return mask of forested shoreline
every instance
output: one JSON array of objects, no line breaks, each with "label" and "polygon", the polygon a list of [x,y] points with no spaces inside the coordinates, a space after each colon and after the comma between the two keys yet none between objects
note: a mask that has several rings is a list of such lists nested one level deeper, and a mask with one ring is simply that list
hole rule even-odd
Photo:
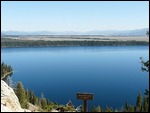
[{"label": "forested shoreline", "polygon": [[38,47],[42,46],[40,47],[51,46],[131,46],[144,45],[142,46],[147,45],[149,45],[149,42],[143,41],[137,41],[133,40],[129,41],[103,41],[105,40],[101,41],[97,41],[89,40],[82,41],[72,40],[74,41],[69,40],[57,41],[53,41],[37,40],[23,40],[15,39],[5,38],[1,38],[1,47]]},{"label": "forested shoreline", "polygon": [[1,64],[1,78],[2,80],[5,76],[10,75],[12,74],[13,70],[11,66],[12,65],[8,65],[3,62]]}]

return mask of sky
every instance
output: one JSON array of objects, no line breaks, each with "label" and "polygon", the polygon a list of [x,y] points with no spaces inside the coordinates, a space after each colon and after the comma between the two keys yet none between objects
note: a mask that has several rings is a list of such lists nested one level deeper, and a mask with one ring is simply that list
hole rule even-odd
[{"label": "sky", "polygon": [[95,30],[131,30],[136,29],[149,28],[149,1],[119,1],[121,2],[115,1],[68,1],[31,1],[2,1],[1,4],[1,30],[4,31],[11,31],[9,30],[18,31],[58,31],[56,32],[63,31],[78,31],[83,32]]}]

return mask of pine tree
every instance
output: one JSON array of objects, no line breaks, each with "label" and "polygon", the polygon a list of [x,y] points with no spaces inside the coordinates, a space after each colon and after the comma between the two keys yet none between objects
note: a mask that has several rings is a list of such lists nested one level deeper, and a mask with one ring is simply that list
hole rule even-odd
[{"label": "pine tree", "polygon": [[45,98],[41,99],[41,105],[42,109],[46,109],[47,107],[47,102]]},{"label": "pine tree", "polygon": [[92,109],[92,112],[96,112],[96,108],[95,105]]},{"label": "pine tree", "polygon": [[147,97],[144,97],[143,107],[143,111],[146,112],[148,112],[149,108]]},{"label": "pine tree", "polygon": [[118,109],[115,109],[114,112],[119,112]]},{"label": "pine tree", "polygon": [[21,82],[18,82],[16,86],[15,92],[18,98],[22,108],[28,108],[27,100],[24,88]]},{"label": "pine tree", "polygon": [[[149,89],[145,89],[145,93],[144,93],[146,97],[144,99],[143,107],[144,111],[149,111]],[[142,68],[142,72],[143,71],[149,72],[149,60],[145,61],[141,58],[143,57],[140,57],[142,65],[141,70]],[[149,32],[148,30],[146,35],[149,36]],[[148,106],[148,107],[147,108],[147,106]]]},{"label": "pine tree", "polygon": [[102,111],[100,106],[99,106],[96,108],[96,112],[101,112]]},{"label": "pine tree", "polygon": [[129,109],[129,106],[127,100],[125,104],[126,111],[130,110]]},{"label": "pine tree", "polygon": [[140,92],[137,98],[136,106],[139,110],[140,111],[141,111],[142,105],[142,94]]},{"label": "pine tree", "polygon": [[33,93],[30,89],[29,91],[29,102],[32,103],[33,95]]},{"label": "pine tree", "polygon": [[46,98],[45,98],[43,93],[41,93],[41,105],[42,109],[46,109],[47,107],[47,103]]},{"label": "pine tree", "polygon": [[34,93],[33,94],[33,103],[35,106],[38,102],[38,99]]},{"label": "pine tree", "polygon": [[128,112],[135,112],[134,106],[130,106]]},{"label": "pine tree", "polygon": [[26,88],[25,92],[28,103],[29,101],[29,90],[27,89]]},{"label": "pine tree", "polygon": [[106,106],[105,111],[106,112],[112,112],[113,110],[113,109]]},{"label": "pine tree", "polygon": [[51,105],[51,103],[48,98],[46,98],[47,104],[47,105]]}]

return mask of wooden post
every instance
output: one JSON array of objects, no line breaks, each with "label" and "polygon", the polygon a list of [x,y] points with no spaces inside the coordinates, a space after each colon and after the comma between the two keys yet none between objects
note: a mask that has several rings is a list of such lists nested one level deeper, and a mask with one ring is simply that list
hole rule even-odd
[{"label": "wooden post", "polygon": [[88,112],[87,105],[87,100],[84,100],[84,112]]},{"label": "wooden post", "polygon": [[77,93],[77,99],[83,100],[84,108],[84,112],[88,112],[87,101],[88,100],[93,100],[93,94],[87,93]]}]

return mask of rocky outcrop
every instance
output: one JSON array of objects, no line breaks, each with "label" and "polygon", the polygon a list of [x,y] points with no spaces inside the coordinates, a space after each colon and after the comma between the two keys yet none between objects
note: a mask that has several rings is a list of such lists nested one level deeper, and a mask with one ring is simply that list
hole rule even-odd
[{"label": "rocky outcrop", "polygon": [[1,112],[24,112],[27,110],[22,109],[19,102],[18,98],[15,94],[12,88],[10,88],[2,79],[1,82]]}]

